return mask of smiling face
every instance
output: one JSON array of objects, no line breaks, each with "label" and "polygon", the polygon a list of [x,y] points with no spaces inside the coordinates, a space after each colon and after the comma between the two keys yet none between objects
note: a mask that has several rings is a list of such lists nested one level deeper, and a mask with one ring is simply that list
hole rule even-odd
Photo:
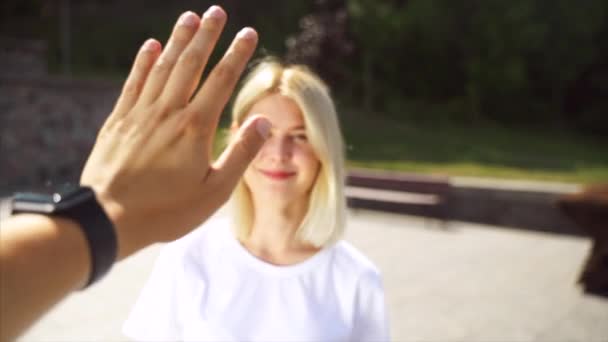
[{"label": "smiling face", "polygon": [[261,203],[265,201],[275,201],[267,203],[286,205],[295,201],[306,200],[309,193],[316,179],[320,166],[320,162],[308,140],[302,113],[296,103],[289,98],[279,94],[272,94],[263,98],[254,104],[248,114],[263,114],[270,120],[273,126],[270,136],[244,174],[244,181],[251,191],[254,201]]}]

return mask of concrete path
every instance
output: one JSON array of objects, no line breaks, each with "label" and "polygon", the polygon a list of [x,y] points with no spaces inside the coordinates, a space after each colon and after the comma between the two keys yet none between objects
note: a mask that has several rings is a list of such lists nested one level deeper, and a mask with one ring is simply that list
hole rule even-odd
[{"label": "concrete path", "polygon": [[[590,240],[582,238],[454,222],[443,225],[431,220],[363,211],[351,212],[348,239],[371,258],[383,271],[391,324],[392,338],[396,341],[539,341],[608,341],[608,299],[584,295],[575,283],[590,246]],[[117,266],[109,277],[90,291],[73,295],[59,306],[22,337],[20,341],[121,341],[126,339],[120,332],[121,326],[145,281],[159,250],[159,246],[154,246]]]}]

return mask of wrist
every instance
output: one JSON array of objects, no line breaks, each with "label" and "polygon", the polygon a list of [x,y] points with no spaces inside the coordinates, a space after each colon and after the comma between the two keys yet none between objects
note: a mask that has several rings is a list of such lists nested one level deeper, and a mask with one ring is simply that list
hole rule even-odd
[{"label": "wrist", "polygon": [[41,214],[54,218],[65,218],[67,222],[74,222],[85,238],[89,248],[91,265],[87,287],[102,278],[111,268],[117,259],[118,243],[114,224],[97,197],[96,193],[89,187],[68,187],[61,191],[52,194],[25,192],[16,193],[12,200],[12,214],[25,213]]},{"label": "wrist", "polygon": [[127,257],[150,244],[143,240],[143,236],[137,234],[132,228],[138,224],[132,214],[130,217],[126,208],[110,194],[106,192],[94,189],[98,201],[114,225],[117,241],[117,256],[116,261],[119,261]]},{"label": "wrist", "polygon": [[[71,284],[75,285],[71,290],[81,289],[86,285],[91,269],[91,257],[87,240],[78,222],[69,218],[36,213],[20,213],[12,216],[9,220],[3,222],[2,229],[7,238],[3,240],[2,248],[3,260],[11,260],[11,255],[15,260],[24,258],[24,251],[33,251],[44,254],[44,260],[49,260],[48,264],[53,264],[53,260],[64,265],[70,264],[64,267],[74,270]],[[10,267],[11,263],[6,262],[2,266]],[[16,263],[17,267],[21,267],[21,263]],[[50,248],[53,246],[59,246],[59,248]]]}]

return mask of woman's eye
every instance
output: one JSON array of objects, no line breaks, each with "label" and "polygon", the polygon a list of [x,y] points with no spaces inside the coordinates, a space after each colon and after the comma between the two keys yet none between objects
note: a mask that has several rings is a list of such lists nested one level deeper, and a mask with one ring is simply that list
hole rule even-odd
[{"label": "woman's eye", "polygon": [[308,140],[306,135],[304,134],[297,134],[292,136],[292,139],[297,142],[306,142]]}]

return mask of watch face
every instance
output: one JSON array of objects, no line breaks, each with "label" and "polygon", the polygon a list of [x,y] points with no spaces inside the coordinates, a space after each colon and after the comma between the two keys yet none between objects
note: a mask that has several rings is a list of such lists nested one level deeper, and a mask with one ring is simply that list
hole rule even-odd
[{"label": "watch face", "polygon": [[94,194],[90,188],[75,186],[68,187],[64,186],[60,192],[52,193],[53,194],[43,193],[23,192],[15,194],[12,205],[13,212],[34,212],[50,214],[60,212],[63,210],[73,207],[79,203],[89,200]]},{"label": "watch face", "polygon": [[53,196],[48,194],[34,193],[23,192],[15,194],[12,205],[13,212],[29,212],[50,213],[54,213],[55,207],[53,200]]}]

